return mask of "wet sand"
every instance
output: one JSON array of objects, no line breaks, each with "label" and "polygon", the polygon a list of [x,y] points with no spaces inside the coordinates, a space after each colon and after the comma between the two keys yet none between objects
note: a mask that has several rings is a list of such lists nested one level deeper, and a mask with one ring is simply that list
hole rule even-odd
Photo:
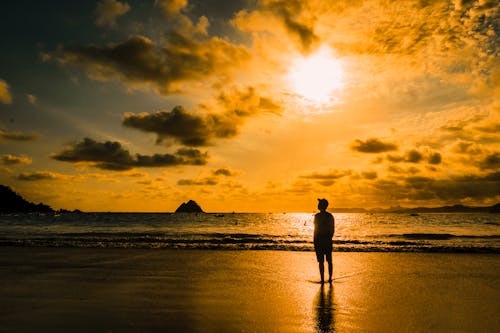
[{"label": "wet sand", "polygon": [[0,251],[0,332],[7,332],[313,332],[495,332],[500,326],[500,256],[493,254],[372,253],[334,253],[334,283],[323,287],[318,283],[317,268],[313,252],[117,249],[27,248],[2,247]]}]

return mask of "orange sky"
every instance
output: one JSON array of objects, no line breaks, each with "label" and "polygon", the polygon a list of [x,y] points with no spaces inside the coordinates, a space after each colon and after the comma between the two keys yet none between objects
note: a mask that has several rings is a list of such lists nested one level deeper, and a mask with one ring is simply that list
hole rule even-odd
[{"label": "orange sky", "polygon": [[[447,204],[490,205],[500,201],[500,122],[499,11],[496,1],[301,1],[297,0],[233,1],[230,6],[224,1],[101,1],[61,6],[23,6],[12,1],[7,8],[12,16],[1,24],[6,53],[2,51],[0,72],[0,183],[8,185],[31,201],[48,203],[51,207],[89,211],[173,211],[183,201],[194,199],[207,211],[250,211],[255,212],[314,211],[317,197],[327,197],[333,207],[435,206]],[[34,25],[11,29],[22,19]]]}]

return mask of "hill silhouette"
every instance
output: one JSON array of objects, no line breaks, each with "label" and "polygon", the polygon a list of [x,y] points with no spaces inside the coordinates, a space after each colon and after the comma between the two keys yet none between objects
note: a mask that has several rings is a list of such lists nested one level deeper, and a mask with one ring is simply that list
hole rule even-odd
[{"label": "hill silhouette", "polygon": [[30,202],[26,200],[21,196],[15,192],[9,187],[4,185],[0,185],[0,213],[19,213],[38,212],[42,213],[53,212],[55,211],[49,206],[42,203],[37,204]]},{"label": "hill silhouette", "polygon": [[194,201],[193,200],[189,200],[187,203],[183,203],[177,208],[175,212],[178,213],[182,212],[193,213],[203,213],[203,211],[199,205]]}]

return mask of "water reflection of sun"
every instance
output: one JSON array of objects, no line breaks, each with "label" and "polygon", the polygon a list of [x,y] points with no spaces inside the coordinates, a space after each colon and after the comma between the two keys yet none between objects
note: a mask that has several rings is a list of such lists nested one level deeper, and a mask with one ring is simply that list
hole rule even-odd
[{"label": "water reflection of sun", "polygon": [[334,93],[343,88],[343,70],[341,62],[334,55],[330,48],[323,46],[315,53],[306,57],[299,57],[294,60],[286,77],[292,91],[300,97],[305,99],[309,103],[317,105],[327,104],[335,99]]}]

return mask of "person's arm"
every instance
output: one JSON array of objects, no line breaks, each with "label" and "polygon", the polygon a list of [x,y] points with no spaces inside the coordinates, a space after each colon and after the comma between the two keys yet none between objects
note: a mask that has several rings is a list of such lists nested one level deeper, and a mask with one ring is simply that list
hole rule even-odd
[{"label": "person's arm", "polygon": [[332,226],[331,231],[331,237],[333,240],[333,238],[335,231],[335,221],[333,215],[331,215],[331,222]]}]

